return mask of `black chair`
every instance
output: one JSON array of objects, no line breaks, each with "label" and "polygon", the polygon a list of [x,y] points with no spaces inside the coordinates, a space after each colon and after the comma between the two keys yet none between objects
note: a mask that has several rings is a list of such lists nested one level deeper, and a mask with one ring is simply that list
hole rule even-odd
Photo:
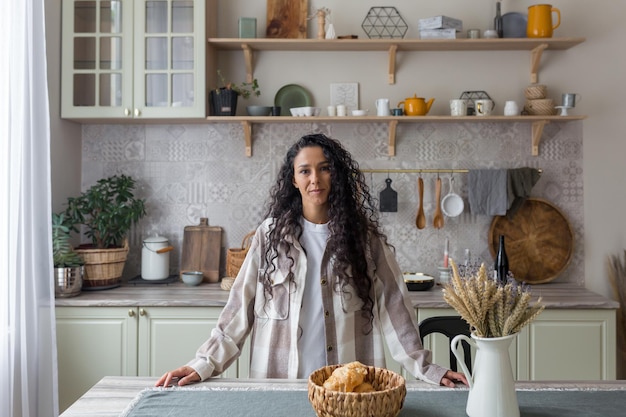
[{"label": "black chair", "polygon": [[[424,319],[419,325],[419,331],[422,344],[426,336],[433,333],[438,333],[442,334],[448,338],[448,344],[450,359],[450,369],[457,372],[457,362],[450,345],[453,338],[459,334],[463,334],[470,337],[470,329],[468,323],[459,316],[437,316]],[[466,341],[461,341],[464,353],[464,360],[470,372],[472,371],[471,362],[471,351],[470,346]]]}]

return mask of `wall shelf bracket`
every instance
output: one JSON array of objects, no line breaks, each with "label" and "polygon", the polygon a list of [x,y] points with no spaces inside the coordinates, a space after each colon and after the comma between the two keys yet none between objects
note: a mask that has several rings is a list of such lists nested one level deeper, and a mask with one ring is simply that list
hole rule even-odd
[{"label": "wall shelf bracket", "polygon": [[252,50],[249,45],[244,43],[243,45],[242,43],[242,47],[244,54],[245,63],[246,69],[246,82],[248,83],[252,83],[253,81],[253,54]]},{"label": "wall shelf bracket", "polygon": [[388,83],[391,84],[395,84],[395,73],[396,59],[396,55],[398,47],[398,45],[394,44],[389,47],[389,60],[388,79]]},{"label": "wall shelf bracket", "polygon": [[245,144],[245,153],[247,157],[251,157],[252,155],[252,126],[251,122],[247,121],[243,121],[241,122],[243,129]]},{"label": "wall shelf bracket", "polygon": [[398,124],[398,120],[391,120],[389,123],[388,133],[389,137],[388,152],[389,156],[395,156],[396,152],[395,150],[396,144],[396,129]]},{"label": "wall shelf bracket", "polygon": [[532,147],[531,152],[532,156],[539,156],[539,145],[544,127],[550,121],[546,120],[541,120],[539,121],[534,121],[532,125]]},{"label": "wall shelf bracket", "polygon": [[543,51],[548,48],[548,43],[544,43],[532,49],[531,54],[531,66],[530,83],[538,83],[538,69]]}]

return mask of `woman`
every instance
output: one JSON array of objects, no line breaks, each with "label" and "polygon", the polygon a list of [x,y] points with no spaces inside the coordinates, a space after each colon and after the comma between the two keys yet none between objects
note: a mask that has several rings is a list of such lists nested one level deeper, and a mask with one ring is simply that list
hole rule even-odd
[{"label": "woman", "polygon": [[180,386],[220,374],[237,358],[248,335],[252,332],[250,378],[307,378],[312,371],[328,364],[346,363],[357,360],[365,364],[384,367],[384,338],[393,357],[415,376],[428,382],[453,387],[455,382],[467,383],[465,376],[430,363],[430,352],[423,349],[419,337],[414,310],[409,302],[402,274],[378,222],[372,199],[358,165],[338,142],[321,134],[303,136],[287,153],[271,193],[267,218],[257,229],[248,254],[234,283],[227,303],[210,338],[199,348],[195,359],[186,365],[163,375],[155,386],[167,386],[176,377]]}]

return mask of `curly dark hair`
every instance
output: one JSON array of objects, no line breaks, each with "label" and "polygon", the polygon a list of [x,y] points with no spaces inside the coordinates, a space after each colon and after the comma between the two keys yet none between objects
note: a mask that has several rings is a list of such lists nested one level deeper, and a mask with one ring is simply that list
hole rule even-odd
[{"label": "curly dark hair", "polygon": [[[294,170],[294,161],[300,150],[306,147],[320,147],[329,163],[332,187],[328,199],[329,230],[330,234],[326,250],[333,255],[333,272],[337,279],[333,284],[336,291],[341,291],[348,282],[353,285],[363,303],[361,312],[371,325],[373,317],[373,300],[370,294],[374,279],[368,275],[365,253],[369,238],[376,237],[387,240],[381,229],[374,201],[370,194],[368,186],[358,164],[339,142],[322,134],[311,134],[301,137],[288,151],[281,166],[275,185],[271,188],[266,217],[272,218],[273,222],[267,235],[264,258],[266,265],[273,265],[272,261],[277,258],[277,253],[289,253],[289,236],[299,239],[302,234],[301,218],[303,213],[302,199],[299,190],[293,186]],[[262,279],[266,293],[271,297],[270,276],[276,269],[271,267],[265,269]],[[288,256],[289,268],[289,282],[293,280],[293,267],[295,260]],[[351,271],[350,277],[347,271]]]}]

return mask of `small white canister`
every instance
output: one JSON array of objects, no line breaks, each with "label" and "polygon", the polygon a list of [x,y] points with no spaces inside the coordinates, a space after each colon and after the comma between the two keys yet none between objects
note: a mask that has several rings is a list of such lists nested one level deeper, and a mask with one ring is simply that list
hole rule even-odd
[{"label": "small white canister", "polygon": [[173,248],[169,243],[167,238],[160,236],[153,236],[143,240],[141,276],[144,280],[159,280],[169,278],[169,268],[170,252]]}]

